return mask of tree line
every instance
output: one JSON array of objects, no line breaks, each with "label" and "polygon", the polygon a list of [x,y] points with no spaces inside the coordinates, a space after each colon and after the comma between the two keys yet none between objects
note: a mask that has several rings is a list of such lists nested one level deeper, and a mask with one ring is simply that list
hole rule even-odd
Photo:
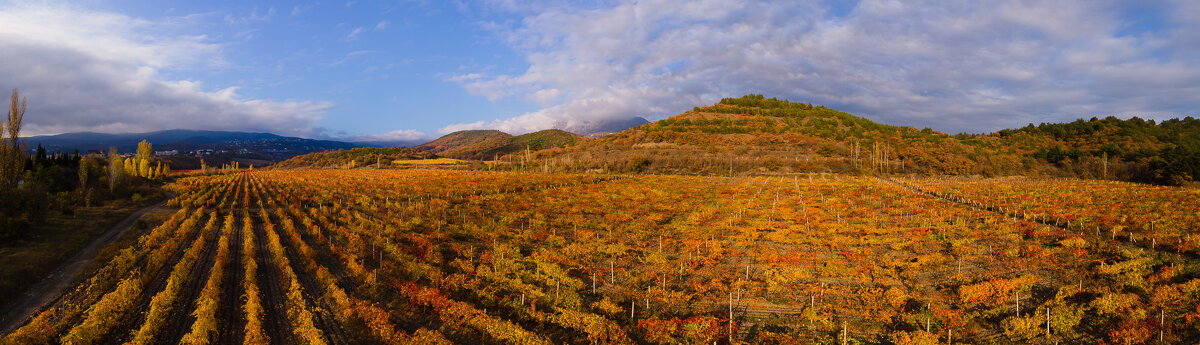
[{"label": "tree line", "polygon": [[152,158],[152,145],[144,140],[139,144],[137,156],[126,159],[120,156],[114,146],[109,149],[108,156],[82,155],[78,152],[49,152],[39,144],[35,150],[30,150],[28,142],[21,139],[20,134],[27,107],[27,100],[14,88],[6,117],[0,120],[0,197],[0,237],[0,248],[30,235],[31,227],[44,223],[48,217],[55,215],[73,216],[76,208],[97,205],[110,201],[127,199],[138,202],[160,192],[153,189],[151,181],[164,179],[171,169]]}]

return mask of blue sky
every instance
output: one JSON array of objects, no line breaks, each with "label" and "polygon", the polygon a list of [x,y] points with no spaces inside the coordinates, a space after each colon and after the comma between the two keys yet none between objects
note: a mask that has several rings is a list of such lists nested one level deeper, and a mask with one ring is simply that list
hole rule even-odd
[{"label": "blue sky", "polygon": [[884,123],[932,128],[947,132],[986,132],[1033,123],[1112,115],[1160,119],[1197,115],[1200,103],[1200,23],[1193,14],[1200,12],[1194,1],[1130,2],[1108,1],[1052,2],[839,1],[655,0],[629,1],[496,1],[148,1],[0,2],[0,88],[20,88],[31,104],[24,133],[32,135],[79,131],[124,132],[178,128],[264,131],[308,137],[353,140],[422,140],[460,129],[494,128],[516,133],[636,116],[656,120],[727,97],[756,93],[829,106]]}]

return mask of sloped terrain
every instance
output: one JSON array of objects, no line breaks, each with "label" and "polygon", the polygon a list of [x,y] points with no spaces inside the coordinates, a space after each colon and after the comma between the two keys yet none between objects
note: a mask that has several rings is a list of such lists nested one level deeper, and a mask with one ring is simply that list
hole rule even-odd
[{"label": "sloped terrain", "polygon": [[516,136],[512,136],[498,131],[462,131],[449,134],[429,143],[416,146],[441,156],[461,159],[484,160],[491,160],[501,156],[528,151],[536,151],[545,149],[566,147],[587,139],[576,134],[556,129],[549,129]]},{"label": "sloped terrain", "polygon": [[443,136],[430,142],[415,146],[414,148],[430,152],[434,154],[451,157],[451,155],[444,155],[449,151],[460,151],[480,144],[496,138],[511,138],[512,135],[496,130],[465,130],[451,133]]},{"label": "sloped terrain", "polygon": [[357,148],[346,150],[342,150],[319,152],[297,156],[271,166],[275,168],[351,168],[372,165],[387,167],[394,160],[428,159],[436,158],[435,154],[409,147],[390,147],[388,148]]},{"label": "sloped terrain", "polygon": [[717,103],[565,149],[548,150],[535,156],[541,163],[552,165],[546,170],[563,171],[597,170],[622,172],[724,175],[745,172],[907,173],[933,175],[969,175],[998,176],[1021,175],[1117,179],[1166,184],[1187,184],[1200,175],[1200,121],[1190,117],[1157,123],[1136,118],[1125,120],[1113,118],[1083,120],[1061,124],[1045,124],[987,134],[964,134],[950,135],[932,130],[887,125],[825,107],[751,95],[738,98],[727,98]]}]

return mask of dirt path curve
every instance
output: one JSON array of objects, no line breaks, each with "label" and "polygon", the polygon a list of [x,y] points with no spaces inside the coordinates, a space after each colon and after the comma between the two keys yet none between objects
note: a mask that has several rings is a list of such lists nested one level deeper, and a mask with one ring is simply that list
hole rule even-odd
[{"label": "dirt path curve", "polygon": [[126,231],[131,228],[135,221],[150,211],[165,207],[167,201],[175,196],[169,193],[164,200],[136,211],[112,227],[55,269],[45,278],[24,291],[22,295],[0,309],[0,334],[6,334],[11,332],[28,320],[31,315],[58,298],[62,290],[73,281],[75,276],[79,274],[98,253],[103,248],[118,238]]}]

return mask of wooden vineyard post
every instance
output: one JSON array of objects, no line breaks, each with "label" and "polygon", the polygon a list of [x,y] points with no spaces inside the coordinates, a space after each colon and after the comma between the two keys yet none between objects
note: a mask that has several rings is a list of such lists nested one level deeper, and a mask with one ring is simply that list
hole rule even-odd
[{"label": "wooden vineyard post", "polygon": [[728,330],[728,339],[730,344],[732,344],[732,336],[733,338],[732,329],[733,317],[732,313],[733,305],[733,294],[732,290],[729,294],[729,300],[728,307],[729,305]]},{"label": "wooden vineyard post", "polygon": [[843,321],[842,343],[844,345],[848,344],[847,343],[847,325],[846,321]]}]

